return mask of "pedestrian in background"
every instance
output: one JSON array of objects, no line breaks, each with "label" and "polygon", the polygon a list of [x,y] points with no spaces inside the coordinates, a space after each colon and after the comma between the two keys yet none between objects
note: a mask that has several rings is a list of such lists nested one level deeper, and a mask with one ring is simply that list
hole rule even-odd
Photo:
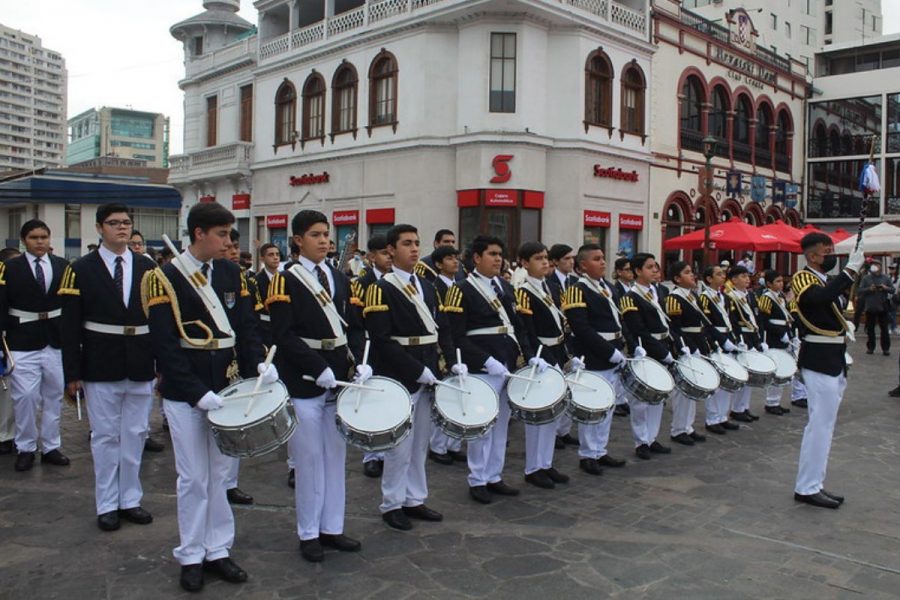
[{"label": "pedestrian in background", "polygon": [[888,329],[888,314],[891,309],[895,289],[889,277],[881,272],[881,265],[876,262],[870,265],[868,276],[863,277],[858,291],[862,302],[857,307],[857,312],[861,309],[865,309],[866,319],[867,341],[867,354],[873,354],[876,345],[875,334],[876,323],[880,329],[882,353],[887,357],[890,353],[890,337]]}]

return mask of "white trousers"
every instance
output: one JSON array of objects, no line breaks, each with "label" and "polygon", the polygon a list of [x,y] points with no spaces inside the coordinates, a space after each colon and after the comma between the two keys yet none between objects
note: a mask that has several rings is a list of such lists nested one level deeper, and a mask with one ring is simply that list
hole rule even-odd
[{"label": "white trousers", "polygon": [[[580,458],[599,459],[607,454],[607,448],[614,411],[610,410],[601,422],[593,424],[585,424],[579,423],[578,427],[579,447],[578,454]],[[592,370],[587,372],[603,377],[613,388],[616,400],[625,396],[618,373],[614,368],[603,371]]]},{"label": "white trousers", "polygon": [[500,376],[479,375],[497,392],[499,399],[499,412],[497,421],[493,428],[485,436],[468,442],[467,460],[469,469],[468,482],[470,487],[482,486],[501,481],[505,458],[508,428],[511,412],[509,401],[506,391],[506,377]]},{"label": "white trousers", "polygon": [[696,401],[687,397],[680,390],[676,389],[671,399],[672,409],[671,434],[673,437],[683,433],[690,434],[694,432],[693,424],[696,416]]},{"label": "white trousers", "polygon": [[240,458],[230,457],[226,457],[229,459],[229,463],[225,479],[225,489],[228,490],[233,489],[238,487],[238,483],[240,462]]},{"label": "white trousers", "polygon": [[735,413],[741,413],[749,410],[752,391],[752,389],[749,385],[745,385],[741,390],[732,394],[731,403],[731,411]]},{"label": "white trousers", "polygon": [[[10,386],[10,393],[13,403],[16,426],[15,444],[18,452],[36,452],[40,437],[41,452],[46,453],[60,447],[60,414],[64,385],[60,350],[48,346],[38,351],[12,351],[16,366],[9,378]],[[40,412],[40,434],[38,430],[38,412]]]},{"label": "white trousers", "polygon": [[807,398],[807,390],[805,384],[801,381],[799,376],[795,376],[792,383],[791,396],[791,400],[793,401]]},{"label": "white trousers", "polygon": [[0,386],[0,442],[4,442],[15,439],[15,423],[11,396],[8,388],[4,390]]},{"label": "white trousers", "polygon": [[413,408],[411,432],[399,445],[384,453],[384,466],[381,483],[383,499],[379,509],[382,514],[405,506],[412,507],[424,504],[428,494],[425,463],[431,435],[432,424],[431,419],[431,406],[434,396],[433,391],[421,387],[411,397]]},{"label": "white trousers", "polygon": [[649,445],[656,441],[660,428],[664,405],[663,403],[655,404],[651,404],[634,399],[630,401],[631,411],[631,423],[635,447],[642,445]]},{"label": "white trousers", "polygon": [[732,393],[720,388],[710,397],[705,401],[706,411],[705,421],[707,425],[711,425],[720,424],[728,421]]},{"label": "white trousers", "polygon": [[567,414],[564,413],[556,420],[555,435],[561,437],[570,434],[573,421]]},{"label": "white trousers", "polygon": [[219,451],[208,423],[206,411],[191,407],[188,403],[164,399],[163,405],[169,426],[174,450],[177,475],[177,505],[180,545],[174,549],[173,555],[181,565],[195,564],[227,557],[234,541],[235,530],[233,513],[227,500],[224,482],[231,459]]},{"label": "white trousers", "polygon": [[333,400],[334,394],[328,391],[320,396],[304,399],[292,398],[298,425],[288,444],[289,453],[297,471],[295,477],[295,500],[298,537],[302,540],[316,539],[322,533],[335,535],[343,533],[345,506],[345,471],[346,443],[339,433],[335,424],[336,404]]},{"label": "white trousers", "polygon": [[365,452],[363,458],[363,463],[374,461],[385,461],[385,452]]},{"label": "white trousers", "polygon": [[462,445],[462,440],[456,439],[449,436],[443,432],[440,427],[434,426],[432,432],[430,442],[430,450],[435,453],[441,455],[445,454],[449,451],[456,452],[460,452]]},{"label": "white trousers", "polygon": [[839,407],[847,384],[846,378],[843,374],[838,376],[831,376],[803,368],[802,373],[808,394],[808,422],[804,430],[800,451],[798,473],[795,485],[795,492],[804,495],[815,494],[822,489],[826,475],[827,463]]},{"label": "white trousers", "polygon": [[783,386],[767,385],[765,391],[766,395],[765,402],[765,406],[780,406],[783,393]]},{"label": "white trousers", "polygon": [[85,401],[91,427],[91,451],[94,465],[96,510],[98,515],[121,509],[127,509],[141,506],[142,488],[140,480],[140,469],[144,446],[149,430],[149,415],[152,404],[152,382],[141,382],[123,380],[115,382],[83,382]]},{"label": "white trousers", "polygon": [[537,471],[552,468],[552,463],[559,420],[540,425],[525,424],[525,474],[528,475]]}]

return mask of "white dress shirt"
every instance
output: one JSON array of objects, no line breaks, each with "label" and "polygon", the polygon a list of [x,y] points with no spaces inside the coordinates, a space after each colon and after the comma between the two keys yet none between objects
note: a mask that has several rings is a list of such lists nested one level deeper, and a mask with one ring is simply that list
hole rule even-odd
[{"label": "white dress shirt", "polygon": [[[395,264],[392,268],[392,272],[405,284],[411,283],[410,281],[411,273],[399,269]],[[414,284],[420,298],[424,299],[424,295],[422,290],[421,285],[417,278],[413,278]]]},{"label": "white dress shirt", "polygon": [[126,248],[122,254],[117,254],[110,250],[105,245],[101,244],[98,249],[98,253],[106,266],[113,280],[115,279],[115,272],[116,258],[120,255],[123,259],[122,263],[123,271],[123,304],[128,307],[132,283],[133,263],[133,253]]},{"label": "white dress shirt", "polygon": [[335,292],[335,282],[329,265],[329,261],[327,258],[323,259],[320,263],[316,263],[301,254],[299,260],[300,264],[310,272],[316,279],[318,282],[318,275],[315,270],[318,265],[325,273],[328,282],[330,287],[330,294],[333,299]]},{"label": "white dress shirt", "polygon": [[[45,293],[48,292],[53,278],[53,268],[48,254],[45,254],[40,260],[45,282]],[[36,279],[36,267],[35,262],[39,258],[26,251],[25,253],[28,263],[33,274]]]}]

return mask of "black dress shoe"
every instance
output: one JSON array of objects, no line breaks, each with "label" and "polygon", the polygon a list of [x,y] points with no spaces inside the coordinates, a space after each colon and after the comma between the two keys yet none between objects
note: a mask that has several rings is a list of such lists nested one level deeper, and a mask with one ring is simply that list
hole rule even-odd
[{"label": "black dress shoe", "polygon": [[761,418],[757,415],[753,413],[751,413],[749,409],[748,409],[744,411],[744,414],[749,417],[752,421],[756,421],[760,419]]},{"label": "black dress shoe", "polygon": [[883,356],[890,356],[890,352],[888,351],[883,351]]},{"label": "black dress shoe", "polygon": [[795,501],[806,503],[815,506],[825,508],[835,509],[840,506],[840,502],[820,492],[808,495],[802,495],[795,492],[794,497]]},{"label": "black dress shoe", "polygon": [[820,493],[836,501],[842,505],[844,501],[844,497],[830,492],[824,489],[820,489]]},{"label": "black dress shoe", "polygon": [[725,435],[727,432],[725,428],[720,424],[713,424],[711,425],[705,425],[705,429],[709,432],[718,435]]},{"label": "black dress shoe", "polygon": [[392,528],[403,531],[411,530],[413,526],[406,514],[400,509],[395,509],[382,514],[382,518],[385,523]]},{"label": "black dress shoe", "polygon": [[452,465],[454,461],[453,457],[449,455],[449,453],[440,454],[430,450],[428,452],[428,457],[433,461],[440,464],[445,465]]},{"label": "black dress shoe", "polygon": [[152,515],[144,509],[140,507],[134,507],[127,509],[120,509],[118,512],[121,517],[132,523],[143,525],[152,523],[153,519]]},{"label": "black dress shoe", "polygon": [[203,563],[184,565],[181,568],[180,584],[183,589],[190,592],[198,592],[202,590],[204,584],[203,567]]},{"label": "black dress shoe", "polygon": [[555,484],[551,478],[542,470],[539,470],[529,474],[526,474],[524,478],[526,482],[543,489],[555,489]]},{"label": "black dress shoe", "polygon": [[567,483],[571,480],[569,476],[559,472],[556,468],[551,467],[542,471],[555,483]]},{"label": "black dress shoe", "polygon": [[290,469],[287,484],[291,489],[295,489],[295,471],[294,469]]},{"label": "black dress shoe", "polygon": [[508,485],[501,480],[501,481],[494,483],[488,483],[486,487],[489,492],[500,495],[509,496],[516,496],[519,494],[519,490]]},{"label": "black dress shoe", "polygon": [[343,534],[330,534],[320,533],[320,544],[325,547],[329,547],[342,552],[358,552],[361,548],[361,543],[358,541]]},{"label": "black dress shoe", "polygon": [[597,459],[598,464],[602,466],[616,468],[620,468],[625,466],[626,460],[613,457],[607,454]]},{"label": "black dress shoe", "polygon": [[579,467],[584,471],[589,474],[597,476],[601,475],[603,471],[597,459],[583,458],[579,462]]},{"label": "black dress shoe", "polygon": [[652,453],[663,454],[671,454],[671,448],[663,445],[657,441],[653,441],[649,447],[649,448]]},{"label": "black dress shoe", "polygon": [[630,406],[626,403],[621,404],[616,404],[614,411],[614,416],[630,416]]},{"label": "black dress shoe", "polygon": [[165,448],[164,444],[148,436],[145,441],[144,448],[144,452],[151,452],[155,453],[162,452]]},{"label": "black dress shoe", "polygon": [[237,504],[246,505],[253,504],[253,497],[236,487],[234,488],[228,489],[226,493],[228,502],[232,504]]},{"label": "black dress shoe", "polygon": [[791,412],[791,408],[781,407],[783,414],[788,414]]},{"label": "black dress shoe", "polygon": [[483,504],[489,504],[493,501],[488,491],[486,486],[473,486],[469,488],[470,496],[476,501]]},{"label": "black dress shoe", "polygon": [[779,406],[770,406],[766,405],[764,409],[766,413],[778,416],[781,416],[785,414],[783,409]]},{"label": "black dress shoe", "polygon": [[730,414],[730,418],[736,421],[749,423],[753,422],[753,418],[743,412],[737,413],[732,411]]},{"label": "black dress shoe", "polygon": [[402,512],[408,517],[415,519],[434,522],[439,522],[443,520],[443,515],[423,504],[411,507],[402,506]]},{"label": "black dress shoe", "polygon": [[14,447],[13,440],[9,440],[0,442],[0,455],[8,454],[12,453]]},{"label": "black dress shoe", "polygon": [[554,448],[557,450],[564,449],[565,447],[565,442],[563,442],[560,436],[556,436],[554,444]]},{"label": "black dress shoe", "polygon": [[118,511],[111,511],[97,516],[97,524],[99,528],[104,531],[112,531],[120,529],[120,521]]},{"label": "black dress shoe", "polygon": [[17,456],[14,467],[16,472],[17,471],[21,472],[30,470],[33,466],[35,460],[35,456],[34,452],[20,452]]},{"label": "black dress shoe", "polygon": [[[808,402],[806,398],[799,399],[790,401],[792,405],[800,408],[808,408]],[[900,386],[898,386],[897,390],[900,391]],[[900,393],[897,394],[900,396]]]},{"label": "black dress shoe", "polygon": [[694,441],[689,434],[685,433],[681,433],[675,436],[671,436],[672,441],[681,444],[688,446],[694,446]]},{"label": "black dress shoe", "polygon": [[59,466],[67,466],[70,464],[70,460],[57,449],[55,449],[41,455],[41,463],[47,463]]},{"label": "black dress shoe", "polygon": [[647,444],[643,444],[635,448],[635,454],[640,458],[644,460],[649,460],[651,457],[651,453],[650,448]]},{"label": "black dress shoe", "polygon": [[460,451],[456,451],[448,450],[447,453],[454,461],[459,462],[467,462],[467,456],[466,452]]},{"label": "black dress shoe", "polygon": [[378,478],[382,476],[383,470],[383,461],[379,460],[372,460],[364,463],[364,473],[367,477],[374,478]]},{"label": "black dress shoe", "polygon": [[726,421],[720,424],[725,430],[731,430],[735,431],[740,429],[740,426],[730,421]]},{"label": "black dress shoe", "polygon": [[706,441],[706,436],[695,431],[694,431],[689,434],[689,435],[691,439],[695,442],[700,443],[702,443]]},{"label": "black dress shoe", "polygon": [[322,562],[324,558],[324,553],[319,538],[315,538],[313,539],[300,541],[300,553],[304,559],[310,562]]},{"label": "black dress shoe", "polygon": [[866,354],[868,355],[870,355],[874,354],[874,350],[872,349],[867,349]]},{"label": "black dress shoe", "polygon": [[248,577],[247,573],[241,568],[229,557],[225,557],[217,560],[204,562],[204,567],[208,570],[216,574],[225,581],[232,583],[242,583],[247,581]]},{"label": "black dress shoe", "polygon": [[579,440],[575,437],[568,433],[562,436],[558,436],[565,445],[579,446],[580,444]]},{"label": "black dress shoe", "polygon": [[162,425],[162,430],[166,432],[170,432],[170,428],[167,420],[164,416],[163,418]]},{"label": "black dress shoe", "polygon": [[892,390],[888,392],[889,397],[896,397],[894,398],[900,397],[900,385],[897,386],[897,387]]}]

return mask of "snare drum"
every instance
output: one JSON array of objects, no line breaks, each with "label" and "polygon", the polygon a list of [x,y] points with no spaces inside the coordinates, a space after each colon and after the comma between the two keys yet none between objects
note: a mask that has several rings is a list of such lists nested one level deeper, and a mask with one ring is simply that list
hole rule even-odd
[{"label": "snare drum", "polygon": [[[540,425],[552,422],[565,411],[566,406],[565,401],[568,389],[563,373],[557,367],[548,367],[542,373],[534,372],[533,382],[511,377],[506,388],[512,415],[529,424]],[[517,371],[515,375],[531,378],[532,367],[528,366]]]},{"label": "snare drum", "polygon": [[680,358],[672,365],[671,370],[676,386],[686,397],[696,401],[703,401],[713,395],[720,385],[720,376],[715,366],[702,356],[688,355]]},{"label": "snare drum", "polygon": [[364,383],[366,389],[346,387],[338,394],[335,420],[339,432],[349,444],[368,452],[377,452],[389,450],[398,445],[411,432],[412,418],[412,405],[411,398],[406,388],[395,380],[381,376],[373,376]]},{"label": "snare drum", "polygon": [[566,406],[566,414],[575,422],[585,424],[594,424],[602,421],[613,408],[615,403],[615,392],[612,385],[601,376],[585,371],[581,371],[576,374],[571,374],[567,379],[570,392]]},{"label": "snare drum", "polygon": [[[216,443],[221,452],[229,457],[244,458],[263,455],[273,451],[286,442],[294,432],[297,422],[287,389],[283,383],[279,381],[260,387],[259,393],[253,396],[229,400],[230,397],[247,394],[253,391],[256,385],[257,378],[243,380],[227,387],[217,394],[224,399],[224,406],[219,409],[207,412],[207,418]],[[244,414],[252,398],[253,402],[252,409],[248,415]]]},{"label": "snare drum", "polygon": [[711,353],[709,357],[710,361],[718,371],[720,378],[720,387],[729,392],[736,392],[741,390],[748,382],[749,378],[749,374],[746,368],[739,363],[735,358],[719,350]]},{"label": "snare drum", "polygon": [[649,357],[627,360],[620,372],[622,384],[630,396],[636,400],[650,404],[659,404],[666,400],[675,388],[674,379],[667,369],[659,362]]},{"label": "snare drum", "polygon": [[787,350],[771,348],[763,354],[772,359],[776,366],[776,371],[773,378],[772,385],[781,387],[789,385],[796,374],[797,370],[797,364],[795,359]]},{"label": "snare drum", "polygon": [[465,389],[468,395],[446,386],[435,386],[435,402],[432,407],[432,417],[434,422],[445,434],[454,439],[471,440],[479,438],[487,434],[496,422],[499,412],[499,404],[498,395],[491,385],[476,375],[467,375],[466,377],[452,376],[443,381],[449,384]]},{"label": "snare drum", "polygon": [[777,368],[774,360],[767,356],[757,351],[743,351],[738,353],[737,358],[738,362],[747,369],[749,376],[747,384],[751,387],[763,388],[772,383]]}]

